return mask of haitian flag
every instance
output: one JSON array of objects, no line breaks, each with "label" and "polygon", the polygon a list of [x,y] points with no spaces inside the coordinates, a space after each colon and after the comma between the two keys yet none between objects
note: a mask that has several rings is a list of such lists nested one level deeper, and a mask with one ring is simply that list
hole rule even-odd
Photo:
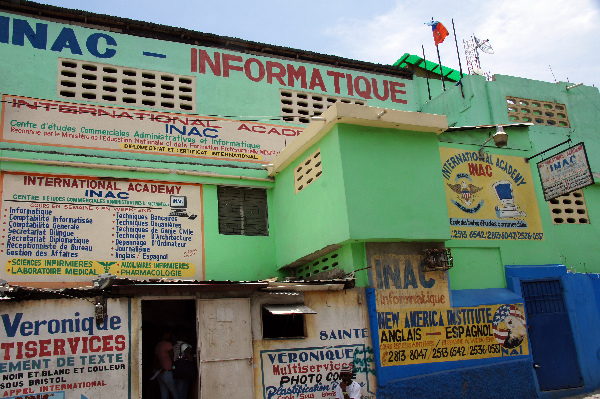
[{"label": "haitian flag", "polygon": [[447,30],[444,26],[443,24],[438,21],[433,21],[433,20],[425,24],[427,24],[432,27],[433,34],[434,40],[436,46],[444,41],[444,40],[449,34]]}]

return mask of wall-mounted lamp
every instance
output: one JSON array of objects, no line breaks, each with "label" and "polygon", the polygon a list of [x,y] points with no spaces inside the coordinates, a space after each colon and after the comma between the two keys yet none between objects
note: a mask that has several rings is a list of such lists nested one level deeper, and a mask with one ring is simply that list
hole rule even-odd
[{"label": "wall-mounted lamp", "polygon": [[502,126],[496,126],[496,133],[485,141],[479,150],[479,159],[482,160],[484,159],[484,147],[489,141],[493,139],[496,147],[503,147],[507,146],[508,135],[504,131]]},{"label": "wall-mounted lamp", "polygon": [[311,116],[311,121],[326,121],[325,117],[319,116]]}]

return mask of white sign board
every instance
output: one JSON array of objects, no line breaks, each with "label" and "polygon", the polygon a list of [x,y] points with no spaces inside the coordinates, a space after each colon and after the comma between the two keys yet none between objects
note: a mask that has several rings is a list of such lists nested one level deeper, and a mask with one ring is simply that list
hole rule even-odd
[{"label": "white sign board", "polygon": [[129,398],[130,336],[128,299],[108,300],[108,315],[103,324],[97,324],[94,315],[94,305],[81,299],[63,300],[29,301],[3,306],[1,311],[0,344],[2,355],[0,359],[0,393],[2,397],[41,398],[90,398],[107,397],[109,392],[112,399]]},{"label": "white sign board", "polygon": [[167,155],[268,163],[304,129],[300,128],[193,115],[121,108],[3,95],[1,135],[2,141],[90,149],[104,149],[129,152],[152,153]]},{"label": "white sign board", "polygon": [[202,187],[198,185],[129,180],[121,181],[92,177],[14,173],[2,173],[2,204],[0,218],[5,229],[0,239],[0,261],[4,266],[0,272],[0,277],[10,281],[34,281],[38,282],[57,281],[90,281],[97,275],[108,273],[121,277],[134,279],[183,278],[203,279],[202,255],[203,249],[202,220]]},{"label": "white sign board", "polygon": [[580,143],[552,157],[544,160],[538,163],[538,169],[542,185],[545,200],[547,201],[587,186],[594,184],[593,176],[590,169],[585,149],[584,143]]}]

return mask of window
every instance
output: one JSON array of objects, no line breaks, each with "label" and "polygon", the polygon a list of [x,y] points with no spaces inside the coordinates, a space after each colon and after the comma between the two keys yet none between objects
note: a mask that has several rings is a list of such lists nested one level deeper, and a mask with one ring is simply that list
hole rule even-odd
[{"label": "window", "polygon": [[262,312],[263,340],[264,339],[304,338],[306,336],[304,318],[304,314],[316,314],[316,312],[303,304],[295,305],[263,305]]},{"label": "window", "polygon": [[224,186],[219,186],[217,191],[218,199],[218,207],[219,233],[227,235],[268,236],[268,230],[267,194],[265,189],[244,188]]},{"label": "window", "polygon": [[280,94],[281,116],[283,121],[298,123],[310,123],[310,116],[319,116],[332,105],[338,102],[363,105],[367,105],[366,101],[349,98],[312,93],[289,90],[280,90]]},{"label": "window", "polygon": [[156,71],[139,69],[85,61],[59,58],[58,63],[58,69],[57,90],[60,98],[75,100],[85,100],[108,103],[114,105],[137,106],[144,106],[159,109],[166,109],[174,111],[195,111],[195,77]]},{"label": "window", "polygon": [[548,202],[552,215],[553,222],[555,225],[562,224],[590,224],[585,198],[581,189],[553,199]]},{"label": "window", "polygon": [[549,126],[569,127],[570,126],[565,105],[558,103],[512,97],[506,97],[509,121],[514,122],[523,122]]},{"label": "window", "polygon": [[322,175],[321,156],[320,148],[316,150],[316,151],[298,165],[294,170],[295,186],[295,191],[297,195],[302,190],[312,183]]}]

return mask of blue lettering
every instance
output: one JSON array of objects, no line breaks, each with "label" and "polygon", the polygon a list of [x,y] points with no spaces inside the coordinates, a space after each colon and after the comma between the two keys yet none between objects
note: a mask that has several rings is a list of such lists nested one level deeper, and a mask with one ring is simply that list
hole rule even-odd
[{"label": "blue lettering", "polygon": [[100,53],[98,47],[100,38],[104,38],[106,42],[106,46],[117,46],[116,40],[112,37],[106,34],[102,33],[94,33],[88,37],[86,42],[86,46],[89,52],[93,55],[99,58],[111,58],[116,54],[116,50],[111,48],[106,47],[104,53]]},{"label": "blue lettering", "polygon": [[83,54],[74,32],[72,28],[63,28],[61,32],[53,44],[50,50],[60,52],[65,48],[69,48],[72,54],[76,54],[81,55]]},{"label": "blue lettering", "polygon": [[46,49],[47,37],[47,30],[48,26],[46,24],[38,23],[36,25],[36,31],[33,30],[27,21],[19,19],[13,19],[13,31],[12,44],[15,45],[24,46],[26,36],[33,47],[39,49]]},{"label": "blue lettering", "polygon": [[8,44],[9,42],[9,22],[11,20],[7,17],[0,16],[0,43],[4,43]]},{"label": "blue lettering", "polygon": [[22,318],[23,314],[24,313],[16,313],[15,316],[14,320],[11,324],[10,320],[10,316],[7,314],[3,314],[2,317],[3,322],[7,337],[14,337],[18,329],[18,327]]}]

